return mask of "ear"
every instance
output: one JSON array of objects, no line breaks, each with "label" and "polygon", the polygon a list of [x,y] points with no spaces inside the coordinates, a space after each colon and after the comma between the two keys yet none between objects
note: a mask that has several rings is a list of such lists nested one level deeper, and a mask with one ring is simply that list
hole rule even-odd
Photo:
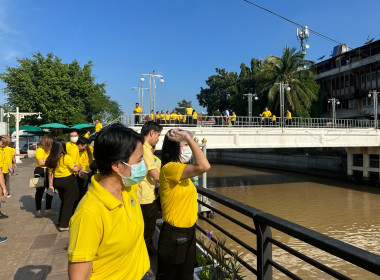
[{"label": "ear", "polygon": [[117,163],[113,163],[111,166],[112,170],[117,173],[120,173],[121,169],[123,164],[119,162],[115,162]]}]

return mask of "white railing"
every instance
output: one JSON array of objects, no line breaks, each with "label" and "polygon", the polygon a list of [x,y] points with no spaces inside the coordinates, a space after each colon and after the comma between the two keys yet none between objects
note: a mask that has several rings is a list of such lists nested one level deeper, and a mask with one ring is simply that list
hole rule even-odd
[{"label": "white railing", "polygon": [[[198,115],[197,119],[194,119],[190,116],[186,116],[186,121],[183,121],[184,117],[182,114],[181,119],[165,116],[164,120],[158,119],[152,119],[163,126],[168,127],[181,127],[185,126],[204,127],[260,127],[264,128],[266,127],[271,128],[275,127],[292,128],[370,128],[374,128],[374,121],[365,119],[338,119],[334,120],[331,118],[312,118],[294,117],[290,119],[284,119],[283,122],[279,116],[274,121],[272,117],[264,118],[266,117],[257,117],[237,116],[234,118],[230,116],[229,118],[222,116],[202,116]],[[135,114],[125,114],[109,124],[116,122],[120,122],[128,126],[140,126],[152,118],[148,115],[140,115],[138,124],[135,123]]]}]

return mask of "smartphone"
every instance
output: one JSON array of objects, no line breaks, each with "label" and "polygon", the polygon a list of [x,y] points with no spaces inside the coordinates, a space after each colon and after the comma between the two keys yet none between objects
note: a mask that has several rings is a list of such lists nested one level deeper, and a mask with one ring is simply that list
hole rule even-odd
[{"label": "smartphone", "polygon": [[48,188],[47,193],[48,194],[52,196],[56,195],[55,194],[55,192],[50,188]]},{"label": "smartphone", "polygon": [[179,237],[176,239],[176,243],[179,244],[183,244],[187,242],[187,238],[185,237]]}]

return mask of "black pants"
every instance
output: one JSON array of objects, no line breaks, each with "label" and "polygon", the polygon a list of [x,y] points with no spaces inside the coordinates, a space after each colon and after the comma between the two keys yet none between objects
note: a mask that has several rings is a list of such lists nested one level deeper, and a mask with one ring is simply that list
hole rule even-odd
[{"label": "black pants", "polygon": [[8,194],[9,196],[10,192],[10,174],[8,173],[3,173],[5,183]]},{"label": "black pants", "polygon": [[140,122],[140,115],[135,115],[134,119],[135,125],[139,124]]},{"label": "black pants", "polygon": [[[36,167],[34,171],[35,176],[33,177],[44,177],[45,179],[45,186],[43,187],[36,188],[35,199],[36,210],[39,211],[41,210],[42,200],[45,189],[48,189],[49,185],[48,178],[48,169],[46,168]],[[46,203],[45,210],[50,210],[51,208],[53,197],[47,193],[46,194]]]},{"label": "black pants", "polygon": [[196,251],[195,226],[188,228],[180,228],[172,226],[164,222],[160,234],[158,245],[158,267],[156,280],[193,280],[193,275]]},{"label": "black pants", "polygon": [[86,193],[88,189],[88,184],[90,180],[91,176],[91,175],[89,172],[88,174],[84,174],[82,178],[81,179],[78,175],[76,178],[78,189],[78,197],[74,205],[74,208],[75,210],[80,201]]},{"label": "black pants", "polygon": [[155,231],[155,227],[158,216],[158,204],[155,200],[153,203],[147,204],[140,204],[144,221],[144,239],[150,256],[154,255],[155,251],[156,251],[153,245],[153,243],[152,238]]},{"label": "black pants", "polygon": [[65,228],[69,226],[69,221],[74,212],[74,204],[78,197],[78,188],[76,180],[74,174],[69,176],[60,178],[54,178],[54,187],[58,190],[59,196],[61,200],[61,204],[58,222],[61,227]]}]

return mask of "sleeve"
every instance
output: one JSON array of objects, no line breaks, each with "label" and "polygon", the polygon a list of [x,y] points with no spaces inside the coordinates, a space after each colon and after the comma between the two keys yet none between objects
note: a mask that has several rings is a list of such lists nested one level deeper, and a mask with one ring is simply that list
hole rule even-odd
[{"label": "sleeve", "polygon": [[44,158],[44,154],[42,149],[38,148],[35,153],[35,157],[38,161],[38,159],[42,159]]},{"label": "sleeve", "polygon": [[68,167],[71,171],[74,167],[75,166],[77,165],[73,158],[70,155],[66,154],[64,161],[65,159],[65,165],[68,166]]},{"label": "sleeve", "polygon": [[163,175],[166,181],[173,182],[177,183],[177,184],[181,182],[181,180],[180,180],[183,173],[184,167],[185,169],[186,164],[181,163],[177,162],[171,162],[166,165],[163,168],[161,172],[163,172]]},{"label": "sleeve", "polygon": [[100,217],[86,208],[83,208],[76,213],[75,213],[70,222],[70,231],[68,243],[68,260],[71,262],[88,262],[94,260],[96,254],[103,235],[102,228],[102,223]]},{"label": "sleeve", "polygon": [[152,153],[152,152],[145,148],[145,145],[144,148],[144,153],[143,158],[147,166],[148,171],[152,170],[156,168],[155,163],[154,157]]}]

